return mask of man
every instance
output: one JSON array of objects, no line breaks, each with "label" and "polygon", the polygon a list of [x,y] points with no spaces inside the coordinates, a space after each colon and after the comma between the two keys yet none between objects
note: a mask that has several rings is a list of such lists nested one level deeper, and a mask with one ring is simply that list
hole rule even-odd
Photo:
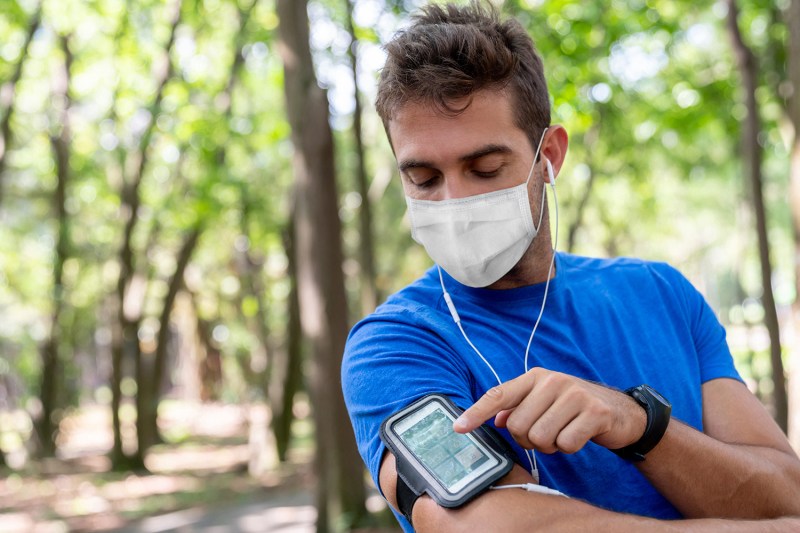
[{"label": "man", "polygon": [[[669,266],[629,259],[599,260],[553,252],[545,188],[554,183],[566,155],[569,137],[563,127],[550,124],[549,100],[541,62],[524,28],[474,4],[467,7],[430,6],[387,46],[388,58],[380,80],[377,103],[398,163],[414,235],[437,264],[419,280],[396,294],[354,328],[348,340],[342,374],[345,396],[361,454],[383,494],[397,511],[398,479],[395,458],[379,439],[379,426],[385,418],[430,392],[446,395],[466,411],[453,427],[465,433],[486,422],[495,425],[513,448],[517,465],[498,485],[538,482],[571,498],[520,490],[484,491],[460,509],[445,509],[424,495],[406,510],[418,531],[624,531],[628,530],[735,531],[800,531],[800,521],[783,516],[800,515],[800,462],[780,430],[740,380],[725,342],[725,333],[702,297],[682,276]],[[645,409],[632,389],[647,383],[650,401],[663,395],[672,405],[672,418]],[[405,530],[412,531],[410,523],[397,514]],[[684,518],[680,524],[662,520]]]}]

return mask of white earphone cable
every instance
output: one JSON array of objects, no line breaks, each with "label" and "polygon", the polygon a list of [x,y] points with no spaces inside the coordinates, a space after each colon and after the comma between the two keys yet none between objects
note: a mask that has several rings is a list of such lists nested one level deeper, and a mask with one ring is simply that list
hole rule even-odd
[{"label": "white earphone cable", "polygon": [[[491,371],[498,383],[498,385],[502,385],[502,381],[493,367],[476,346],[472,342],[469,338],[462,325],[461,321],[451,297],[445,287],[441,271],[441,267],[437,267],[445,301],[448,308],[454,321],[458,327],[464,339]],[[535,456],[532,450],[525,450],[531,469],[531,475],[538,484],[539,480],[538,469]]]},{"label": "white earphone cable", "polygon": [[[528,373],[528,358],[531,344],[542,317],[547,299],[555,258],[558,240],[559,221],[558,204],[554,180],[550,184],[554,197],[554,203],[556,215],[556,226],[551,258],[541,307],[527,344],[524,359],[524,370]],[[438,272],[445,302],[464,339],[491,371],[500,386],[503,382],[493,367],[469,338],[462,325],[461,320],[451,296],[446,289],[440,267],[437,265]],[[525,450],[531,469],[531,474],[535,481],[539,482],[538,466],[533,450]],[[542,194],[547,193],[545,185]],[[551,179],[553,179],[552,173],[550,173]]]},{"label": "white earphone cable", "polygon": [[492,366],[479,350],[472,342],[467,335],[462,326],[461,321],[451,297],[449,293],[446,291],[441,270],[441,268],[437,265],[439,275],[445,301],[448,308],[454,321],[458,327],[466,341],[479,356],[483,362],[487,365],[500,385],[502,382],[498,375]]}]

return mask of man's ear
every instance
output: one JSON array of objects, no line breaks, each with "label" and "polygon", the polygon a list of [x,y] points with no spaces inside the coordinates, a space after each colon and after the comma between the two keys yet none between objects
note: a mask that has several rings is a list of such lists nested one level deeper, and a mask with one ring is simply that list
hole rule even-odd
[{"label": "man's ear", "polygon": [[562,125],[555,124],[550,126],[547,132],[542,151],[546,163],[548,176],[544,176],[545,181],[554,184],[557,176],[564,162],[568,146],[568,134]]}]

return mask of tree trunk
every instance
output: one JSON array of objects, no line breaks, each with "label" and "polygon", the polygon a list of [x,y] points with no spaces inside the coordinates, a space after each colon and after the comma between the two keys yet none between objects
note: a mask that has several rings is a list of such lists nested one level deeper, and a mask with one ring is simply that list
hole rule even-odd
[{"label": "tree trunk", "polygon": [[795,337],[790,368],[791,406],[791,419],[789,425],[790,439],[796,450],[800,450],[800,337],[800,287],[800,0],[792,0],[786,12],[786,21],[789,32],[787,60],[789,80],[792,88],[788,110],[789,118],[793,128],[792,142],[790,148],[790,207],[792,215],[794,234],[795,282],[796,294],[793,307]]},{"label": "tree trunk", "polygon": [[204,357],[198,361],[199,365],[198,371],[200,382],[200,397],[203,402],[219,400],[222,381],[222,370],[221,353],[213,341],[212,332],[212,325],[202,318],[197,303],[197,293],[189,291],[196,320],[196,328],[198,340],[205,352]]},{"label": "tree trunk", "polygon": [[[275,352],[272,348],[272,338],[269,325],[264,285],[262,281],[262,262],[255,259],[248,244],[243,250],[239,250],[238,269],[245,289],[256,302],[255,316],[248,318],[248,326],[259,341],[259,346],[250,353],[248,372],[254,373],[263,395],[266,405],[270,404],[270,386],[274,364]],[[267,415],[269,421],[262,420],[258,410],[251,408],[250,447],[250,456],[248,472],[256,477],[275,464],[275,458],[269,454],[274,452],[275,435],[271,433],[273,429],[274,410]],[[231,120],[232,113],[233,90],[244,62],[243,48],[245,44],[244,31],[257,1],[253,0],[247,8],[239,11],[239,31],[227,85],[222,96],[223,110],[226,124]],[[242,208],[241,220],[242,234],[250,239],[250,204],[246,185],[243,185],[241,202]],[[227,157],[227,145],[221,145],[217,151],[217,159],[219,167],[224,168]]]},{"label": "tree trunk", "polygon": [[[108,317],[108,326],[111,332],[111,341],[108,349],[110,356],[110,369],[109,384],[111,391],[111,406],[113,445],[109,455],[113,468],[122,469],[125,458],[122,442],[121,422],[119,414],[122,399],[121,384],[123,377],[123,352],[124,348],[121,315],[121,302],[118,286],[104,303],[102,311],[104,317]],[[106,170],[107,179],[112,190],[117,188],[121,190],[124,183],[124,165],[125,155],[124,146],[120,142],[115,151],[117,166],[110,165]],[[128,11],[123,9],[114,37],[116,45],[115,56],[120,53],[124,36],[128,25]],[[116,113],[116,107],[112,105],[108,120],[114,123],[118,123],[119,119]],[[112,100],[116,102],[120,94],[120,83],[118,80]]]},{"label": "tree trunk", "polygon": [[139,190],[148,160],[148,150],[166,85],[173,73],[173,69],[170,54],[176,35],[176,30],[180,20],[181,0],[174,0],[170,7],[170,34],[160,63],[156,69],[156,82],[157,88],[154,100],[150,108],[150,120],[139,141],[137,151],[129,155],[125,162],[124,179],[121,194],[121,212],[125,221],[123,239],[119,253],[120,272],[117,284],[118,313],[119,329],[113,337],[112,356],[114,381],[112,404],[115,439],[112,460],[117,468],[130,466],[139,469],[143,469],[142,454],[138,452],[131,465],[122,464],[123,457],[118,425],[119,424],[118,411],[121,401],[121,395],[115,382],[122,377],[122,366],[127,358],[135,362],[137,381],[147,372],[142,360],[138,337],[142,310],[139,301],[143,289],[139,285],[147,283],[141,278],[137,279],[136,267],[134,259],[133,236],[137,224],[141,201]]},{"label": "tree trunk", "polygon": [[344,405],[338,377],[347,331],[347,308],[342,267],[341,226],[338,214],[338,200],[335,180],[333,138],[328,119],[328,102],[325,92],[316,84],[309,42],[309,25],[306,0],[277,0],[280,49],[284,66],[284,85],[288,119],[292,129],[292,140],[295,150],[293,162],[296,181],[296,211],[294,240],[302,329],[312,348],[313,362],[310,374],[310,392],[314,408],[317,471],[320,477],[316,496],[318,510],[317,531],[326,533],[339,512],[351,523],[355,523],[365,514],[363,472]]},{"label": "tree trunk", "polygon": [[[184,272],[198,242],[202,227],[198,221],[185,241],[178,255],[176,270],[170,282],[160,318],[160,326],[154,354],[138,353],[137,366],[137,451],[135,464],[143,464],[146,452],[151,446],[162,442],[157,423],[157,412],[166,370],[169,335],[169,319],[179,290],[182,285]],[[165,61],[169,64],[163,71],[163,76],[159,81],[159,90],[153,108],[158,108],[164,88],[172,73],[169,56],[175,35],[175,31],[180,20],[180,3],[176,2],[172,20],[171,36],[166,47]],[[230,115],[232,92],[239,68],[243,62],[241,51],[241,45],[237,45],[228,82],[219,100],[224,106],[223,113],[226,117]],[[255,1],[246,12],[239,12],[240,31],[246,23]],[[225,159],[225,148],[221,147],[218,152],[219,165],[223,167]],[[152,121],[145,136],[150,136],[154,122]],[[136,181],[141,183],[141,172]],[[144,149],[139,152],[144,155]]]},{"label": "tree trunk", "polygon": [[347,28],[351,36],[351,44],[347,51],[353,77],[355,106],[353,116],[353,132],[356,151],[357,167],[356,171],[357,189],[361,199],[359,214],[359,230],[360,240],[359,245],[361,273],[360,293],[361,297],[361,315],[366,315],[372,312],[377,305],[379,297],[376,286],[376,272],[374,254],[374,243],[372,235],[372,226],[371,203],[368,193],[369,187],[365,162],[365,150],[363,141],[362,122],[362,110],[360,94],[358,87],[358,40],[355,33],[352,12],[353,8],[352,0],[345,0]]},{"label": "tree trunk", "polygon": [[69,111],[71,103],[69,92],[70,76],[72,57],[67,37],[61,36],[59,40],[65,61],[54,75],[53,84],[53,101],[60,109],[59,117],[60,131],[52,133],[50,139],[56,164],[57,182],[53,203],[57,232],[56,246],[53,261],[53,274],[51,327],[49,337],[42,348],[42,369],[40,397],[42,404],[41,417],[38,424],[40,449],[41,456],[50,457],[55,455],[58,424],[56,417],[57,407],[62,386],[59,349],[61,344],[61,323],[64,304],[63,266],[68,256],[69,246],[69,222],[66,206],[66,192],[70,177],[70,134]]},{"label": "tree trunk", "polygon": [[[272,347],[272,335],[270,329],[267,302],[265,295],[266,290],[262,278],[262,262],[254,257],[248,244],[246,248],[238,251],[237,264],[237,269],[244,290],[256,303],[255,314],[247,318],[248,326],[252,333],[259,341],[259,346],[250,355],[250,367],[258,372],[257,380],[265,399],[269,404],[271,382],[275,361],[275,351]],[[241,206],[241,233],[249,238],[250,234],[250,206],[246,186],[242,191]]]},{"label": "tree trunk", "polygon": [[6,164],[6,156],[10,148],[12,138],[11,123],[11,118],[13,114],[17,83],[21,77],[23,67],[28,55],[28,51],[30,43],[41,22],[41,5],[31,18],[23,45],[20,54],[20,58],[9,80],[0,87],[0,110],[3,114],[0,124],[0,207],[2,207],[3,197],[3,183]]},{"label": "tree trunk", "polygon": [[[251,353],[248,375],[252,375],[252,369],[259,368],[261,374],[269,376],[268,368],[270,352],[269,345],[269,333],[265,301],[263,295],[263,286],[260,282],[256,260],[251,256],[249,244],[244,250],[240,250],[237,259],[237,273],[242,280],[244,288],[258,303],[255,321],[251,320],[249,326],[255,336],[259,339],[261,346],[257,353]],[[238,13],[238,30],[234,53],[226,86],[217,99],[218,106],[225,123],[229,123],[232,117],[233,90],[239,78],[240,70],[244,63],[243,48],[246,42],[244,31],[257,0],[253,0],[247,9],[240,9]],[[246,183],[241,187],[241,233],[249,239],[250,202]],[[215,156],[217,168],[226,169],[227,151],[227,142],[217,146]],[[266,396],[268,392],[268,376],[260,382]],[[248,379],[248,384],[253,381]]]},{"label": "tree trunk", "polygon": [[[248,470],[251,476],[258,476],[268,469],[276,466],[278,462],[283,460],[280,455],[275,432],[277,411],[273,401],[275,396],[272,390],[274,379],[286,369],[285,353],[274,349],[270,330],[267,300],[265,296],[266,289],[263,282],[263,261],[254,257],[249,244],[246,248],[238,250],[237,268],[243,289],[256,304],[255,313],[247,317],[248,328],[258,340],[258,345],[250,353],[249,370],[254,372],[254,376],[269,412],[263,421],[257,410],[252,410],[250,437],[250,461]],[[250,208],[247,194],[243,191],[242,202],[242,235],[250,236]],[[279,383],[279,389],[284,388]]]},{"label": "tree trunk", "polygon": [[116,468],[121,468],[125,458],[122,442],[120,411],[122,397],[121,384],[123,373],[122,365],[124,344],[123,339],[122,325],[119,319],[121,302],[118,295],[114,295],[113,304],[109,305],[118,319],[110,322],[111,336],[111,381],[110,386],[112,394],[111,408],[112,418],[113,445],[110,454],[112,465]]},{"label": "tree trunk", "polygon": [[137,450],[136,463],[143,462],[148,449],[152,446],[161,442],[157,424],[158,406],[160,402],[163,383],[165,379],[168,351],[168,344],[170,337],[170,319],[176,298],[183,283],[184,272],[198,243],[203,227],[198,222],[184,241],[177,258],[176,268],[168,284],[168,292],[165,297],[159,321],[160,326],[157,338],[155,351],[151,366],[151,373],[141,377],[145,378],[138,383],[137,404]]},{"label": "tree trunk", "polygon": [[758,67],[755,56],[743,40],[738,25],[738,8],[735,0],[728,0],[728,27],[732,39],[734,52],[741,73],[747,114],[742,129],[742,157],[751,186],[751,202],[755,216],[763,287],[762,302],[765,313],[765,323],[770,339],[770,355],[774,388],[773,396],[776,421],[785,432],[787,429],[788,405],[784,369],[781,354],[781,346],[778,319],[771,282],[772,270],[769,253],[769,246],[761,171],[762,152],[758,139],[760,128],[756,95]]},{"label": "tree trunk", "polygon": [[294,211],[293,207],[288,227],[283,236],[284,247],[288,260],[288,274],[290,282],[290,290],[287,300],[288,321],[285,346],[285,353],[281,360],[275,364],[274,370],[275,378],[271,387],[271,393],[270,404],[273,415],[272,421],[279,460],[283,463],[286,459],[291,433],[291,425],[294,418],[293,411],[294,397],[302,386],[303,355],[302,344],[302,334],[300,322],[300,311],[297,284],[297,272],[294,249],[292,242]]}]

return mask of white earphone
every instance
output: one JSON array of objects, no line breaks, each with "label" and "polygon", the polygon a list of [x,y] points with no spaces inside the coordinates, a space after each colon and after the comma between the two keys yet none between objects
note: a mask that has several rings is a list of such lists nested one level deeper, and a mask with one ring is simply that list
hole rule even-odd
[{"label": "white earphone", "polygon": [[[556,218],[555,233],[550,264],[542,302],[536,321],[533,327],[526,346],[524,357],[524,370],[526,373],[529,369],[528,361],[531,344],[540,322],[544,311],[548,295],[552,272],[554,266],[558,237],[559,223],[558,202],[555,189],[555,172],[549,159],[545,158],[548,175],[547,181],[550,185],[553,194]],[[451,296],[445,286],[440,266],[437,266],[441,286],[446,305],[454,321],[467,343],[492,372],[499,385],[503,383],[501,379],[491,364],[483,355],[470,339],[463,327],[461,320]],[[538,484],[539,474],[535,455],[532,450],[525,450],[531,469],[532,476]]]}]

